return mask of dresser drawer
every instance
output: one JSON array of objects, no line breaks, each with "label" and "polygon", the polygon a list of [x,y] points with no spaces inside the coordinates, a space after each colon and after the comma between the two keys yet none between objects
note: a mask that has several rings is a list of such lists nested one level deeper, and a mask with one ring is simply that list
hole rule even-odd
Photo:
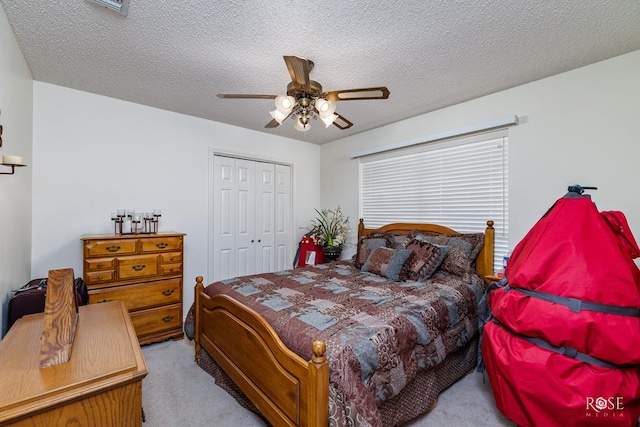
[{"label": "dresser drawer", "polygon": [[85,281],[87,285],[95,285],[110,282],[114,280],[114,269],[109,271],[89,272],[85,273]]},{"label": "dresser drawer", "polygon": [[114,270],[115,262],[114,258],[96,258],[94,259],[89,259],[85,260],[85,271],[91,272],[95,271],[108,270]]},{"label": "dresser drawer", "polygon": [[169,329],[181,328],[182,324],[182,307],[180,303],[166,307],[159,307],[130,313],[133,325],[139,338],[140,337],[149,334]]},{"label": "dresser drawer", "polygon": [[160,267],[160,274],[166,276],[170,275],[181,274],[182,272],[182,264],[161,264]]},{"label": "dresser drawer", "polygon": [[177,303],[181,301],[182,279],[169,279],[165,280],[100,289],[89,291],[89,303],[101,303],[116,300],[123,300],[128,310],[132,311],[152,307]]},{"label": "dresser drawer", "polygon": [[140,239],[141,245],[141,249],[142,253],[149,253],[158,252],[177,251],[182,249],[182,243],[183,239],[180,237],[155,237],[153,238],[144,238]]},{"label": "dresser drawer", "polygon": [[159,255],[161,263],[166,264],[181,263],[182,261],[182,253],[180,252],[172,252],[170,253],[163,253]]},{"label": "dresser drawer", "polygon": [[85,257],[93,257],[109,255],[136,254],[136,239],[130,240],[120,239],[122,240],[99,240],[86,242],[85,247]]},{"label": "dresser drawer", "polygon": [[158,274],[158,259],[156,255],[149,255],[145,256],[134,256],[117,258],[118,268],[118,278],[123,280],[128,279],[138,278],[156,275]]}]

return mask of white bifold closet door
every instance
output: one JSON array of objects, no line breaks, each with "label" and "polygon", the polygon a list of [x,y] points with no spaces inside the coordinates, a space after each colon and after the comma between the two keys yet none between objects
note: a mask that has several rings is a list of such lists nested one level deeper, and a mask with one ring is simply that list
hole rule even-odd
[{"label": "white bifold closet door", "polygon": [[213,208],[213,281],[239,276],[286,269],[292,262],[291,187],[291,166],[216,155],[214,159]]}]

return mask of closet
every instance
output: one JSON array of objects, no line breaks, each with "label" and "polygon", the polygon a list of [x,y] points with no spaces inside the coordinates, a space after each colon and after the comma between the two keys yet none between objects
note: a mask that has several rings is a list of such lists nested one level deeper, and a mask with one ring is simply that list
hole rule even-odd
[{"label": "closet", "polygon": [[211,221],[213,255],[210,276],[213,281],[251,274],[274,271],[290,268],[293,258],[292,245],[292,233],[291,166],[219,155],[214,155],[213,168],[213,193]]}]

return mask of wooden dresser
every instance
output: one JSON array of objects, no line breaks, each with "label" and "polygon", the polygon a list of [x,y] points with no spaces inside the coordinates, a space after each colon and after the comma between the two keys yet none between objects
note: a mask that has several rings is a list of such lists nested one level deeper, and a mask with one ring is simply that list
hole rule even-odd
[{"label": "wooden dresser", "polygon": [[78,319],[70,358],[67,362],[40,369],[40,344],[43,328],[44,313],[24,316],[14,324],[0,344],[0,426],[54,427],[71,425],[104,427],[111,426],[142,426],[142,380],[147,374],[147,367],[126,308],[122,302],[113,302],[106,304],[79,306]]},{"label": "wooden dresser", "polygon": [[129,312],[140,343],[145,344],[165,340],[170,338],[179,339],[183,337],[182,321],[183,281],[183,245],[184,233],[160,233],[156,234],[120,235],[82,235],[83,247],[83,277],[89,292],[89,303],[93,304],[116,300],[124,301]]}]

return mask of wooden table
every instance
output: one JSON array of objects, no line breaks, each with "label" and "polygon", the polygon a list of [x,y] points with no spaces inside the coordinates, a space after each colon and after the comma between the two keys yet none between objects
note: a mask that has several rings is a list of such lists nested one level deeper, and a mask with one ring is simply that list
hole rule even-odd
[{"label": "wooden table", "polygon": [[79,316],[70,358],[68,362],[45,368],[39,368],[40,344],[44,314],[27,315],[18,320],[0,343],[0,426],[16,426],[53,427],[68,425],[93,426],[142,426],[142,380],[147,374],[147,368],[128,311],[123,302],[115,301],[106,303],[79,307]]}]

